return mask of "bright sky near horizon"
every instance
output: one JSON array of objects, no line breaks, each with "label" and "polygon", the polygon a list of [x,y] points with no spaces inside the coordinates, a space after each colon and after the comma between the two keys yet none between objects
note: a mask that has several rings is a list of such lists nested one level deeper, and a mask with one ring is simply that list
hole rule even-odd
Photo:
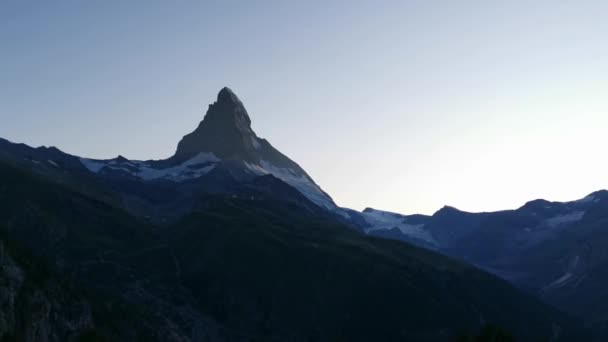
[{"label": "bright sky near horizon", "polygon": [[53,145],[71,154],[106,159],[120,154],[133,159],[160,159],[171,155],[181,137],[194,129],[222,86],[230,86],[246,105],[256,132],[301,165],[341,206],[362,209],[367,206],[406,213],[432,213],[446,204],[470,211],[516,208],[531,199],[572,200],[608,186],[608,158],[606,153],[608,126],[608,1],[68,1],[8,1],[0,2],[0,137],[34,146]]}]

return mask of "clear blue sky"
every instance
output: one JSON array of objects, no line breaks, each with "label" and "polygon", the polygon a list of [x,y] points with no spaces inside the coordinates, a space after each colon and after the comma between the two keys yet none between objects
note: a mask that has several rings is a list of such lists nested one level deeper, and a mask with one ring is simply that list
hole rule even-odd
[{"label": "clear blue sky", "polygon": [[608,186],[608,43],[608,1],[136,1],[1,1],[0,5],[0,137],[33,145],[54,145],[69,153],[105,159],[119,154],[138,159],[170,157],[180,137],[194,129],[221,87],[230,86],[247,106],[256,132],[300,164],[340,205],[361,209],[367,206],[408,213],[431,213],[446,204],[473,211],[514,208],[535,197],[567,201]]}]

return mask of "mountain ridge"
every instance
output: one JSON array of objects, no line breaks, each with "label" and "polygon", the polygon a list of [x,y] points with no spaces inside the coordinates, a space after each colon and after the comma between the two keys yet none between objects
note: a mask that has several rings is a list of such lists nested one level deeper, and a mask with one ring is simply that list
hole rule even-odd
[{"label": "mountain ridge", "polygon": [[[361,212],[339,207],[331,199],[300,166],[257,135],[251,128],[251,120],[243,104],[229,88],[223,88],[195,130],[179,141],[175,155],[163,160],[130,160],[122,156],[104,160],[84,158],[67,154],[54,147],[32,148],[24,144],[14,144],[4,139],[0,140],[0,160],[54,182],[105,205],[125,211],[137,221],[155,229],[184,228],[180,225],[186,221],[190,227],[180,245],[198,234],[196,221],[191,221],[193,213],[203,210],[206,218],[220,225],[232,225],[230,215],[249,215],[260,220],[259,229],[281,222],[276,231],[289,236],[288,240],[301,248],[310,246],[293,240],[289,229],[298,229],[303,226],[314,228],[306,220],[326,220],[356,234],[348,239],[378,238],[404,241],[402,248],[407,249],[416,246],[462,260],[509,281],[519,287],[549,301],[564,310],[584,315],[583,305],[572,311],[572,295],[560,291],[580,281],[588,288],[594,285],[583,282],[591,267],[604,268],[604,258],[585,252],[584,248],[562,242],[552,243],[561,234],[576,239],[587,238],[586,231],[602,242],[598,232],[605,219],[604,205],[608,198],[606,190],[597,191],[580,200],[567,202],[531,201],[516,209],[493,212],[472,213],[445,206],[431,215],[405,215],[367,208]],[[541,271],[526,266],[538,264],[544,256],[529,246],[541,246],[557,260]],[[207,211],[214,201],[219,201],[221,210],[230,213],[223,217]],[[276,212],[285,205],[293,222],[285,222]],[[567,256],[559,255],[560,248],[569,248]],[[68,199],[65,203],[76,203],[81,200]],[[50,232],[38,227],[42,236]],[[234,227],[233,234],[239,234],[240,228]],[[180,262],[188,262],[185,254]],[[603,313],[602,308],[595,308],[596,312]],[[247,219],[240,223],[246,227]],[[299,259],[306,255],[293,255]],[[517,258],[504,258],[515,254]],[[16,232],[21,239],[28,239]],[[266,240],[258,242],[266,246]]]},{"label": "mountain ridge", "polygon": [[[367,341],[381,336],[386,340],[444,341],[461,329],[473,332],[483,326],[482,321],[495,322],[523,338],[550,337],[556,325],[561,329],[560,337],[579,336],[576,321],[521,292],[494,276],[463,263],[414,246],[365,236],[343,225],[285,183],[270,175],[260,177],[231,193],[200,194],[189,214],[167,226],[152,225],[145,218],[131,216],[119,206],[111,206],[76,189],[71,190],[44,177],[0,162],[0,178],[10,180],[0,192],[0,200],[13,199],[0,208],[0,227],[54,265],[84,285],[137,305],[144,305],[166,319],[175,341],[198,341],[201,335],[212,341],[318,340],[333,341],[340,338],[352,341]],[[534,332],[528,329],[529,324],[536,326]]]}]

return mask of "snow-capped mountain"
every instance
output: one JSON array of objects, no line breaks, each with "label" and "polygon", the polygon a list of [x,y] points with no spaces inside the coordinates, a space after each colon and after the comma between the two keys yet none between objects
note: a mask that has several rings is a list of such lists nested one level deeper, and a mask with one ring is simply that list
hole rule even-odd
[{"label": "snow-capped mountain", "polygon": [[[14,298],[1,313],[19,329],[19,317],[33,317],[25,327],[39,335],[24,340],[39,341],[52,334],[55,340],[81,339],[167,341],[299,341],[310,340],[335,341],[411,340],[446,341],[464,328],[477,331],[487,322],[499,322],[523,340],[531,340],[538,334],[549,337],[557,328],[566,340],[586,340],[573,320],[491,275],[442,255],[383,239],[369,239],[313,203],[293,187],[271,175],[259,176],[250,181],[236,179],[233,172],[247,170],[240,158],[232,162],[211,152],[194,151],[179,161],[137,162],[119,158],[109,161],[93,161],[72,156],[55,149],[31,147],[0,141],[0,287],[5,298]],[[367,218],[379,228],[395,224],[409,233],[397,218],[371,211]],[[6,334],[6,326],[0,333],[9,339],[27,334]],[[190,168],[203,175],[190,175]]]},{"label": "snow-capped mountain", "polygon": [[[366,223],[363,229],[365,233],[403,240],[411,240],[416,244],[429,245],[442,250],[453,251],[459,248],[464,255],[475,256],[480,250],[471,245],[483,238],[488,231],[493,231],[492,235],[495,239],[498,231],[504,227],[504,239],[520,240],[512,246],[522,248],[535,244],[559,235],[562,230],[569,228],[584,219],[587,212],[606,198],[606,191],[598,191],[581,199],[567,202],[552,202],[540,199],[528,202],[518,209],[493,212],[472,213],[462,211],[447,205],[430,216],[417,214],[413,215],[408,215],[368,208],[364,210],[361,214]],[[480,246],[488,247],[488,242],[478,242]],[[490,247],[496,254],[499,250],[494,247]],[[386,231],[393,231],[389,235]],[[499,248],[506,248],[503,244]]]},{"label": "snow-capped mountain", "polygon": [[404,241],[435,250],[447,255],[464,260],[513,283],[537,295],[564,310],[591,319],[599,319],[608,313],[608,306],[605,301],[598,300],[598,288],[608,285],[608,278],[604,276],[608,266],[608,255],[604,252],[608,241],[608,191],[602,190],[590,194],[582,199],[564,202],[553,202],[541,199],[530,201],[517,209],[494,212],[474,213],[464,212],[452,207],[444,207],[431,216],[419,215],[404,215],[367,209],[362,214],[368,224],[365,229],[368,234]]},{"label": "snow-capped mountain", "polygon": [[[488,213],[470,213],[446,206],[432,215],[405,215],[368,208],[361,212],[336,206],[334,202],[299,165],[273,147],[268,141],[257,136],[251,127],[251,120],[243,104],[229,88],[223,88],[196,129],[182,138],[173,157],[161,160],[130,160],[121,156],[106,161],[69,155],[53,147],[34,148],[0,139],[0,161],[29,175],[33,173],[62,186],[64,190],[95,199],[95,205],[102,205],[102,212],[110,208],[119,208],[138,220],[162,227],[169,227],[198,211],[215,212],[208,207],[219,200],[226,209],[237,203],[241,210],[251,206],[256,211],[269,212],[270,217],[259,224],[267,225],[283,214],[275,208],[292,208],[307,229],[315,229],[315,225],[307,223],[310,219],[322,218],[343,228],[354,228],[371,236],[400,240],[464,260],[542,296],[565,310],[594,318],[608,316],[608,306],[593,308],[595,301],[586,293],[598,293],[594,288],[608,284],[601,271],[608,270],[608,258],[603,251],[608,243],[608,192],[598,192],[576,201],[560,203],[541,200],[532,201],[517,209]],[[43,241],[54,239],[62,231],[60,227]],[[239,216],[245,223],[251,212],[240,212]],[[27,226],[30,211],[20,216]],[[65,203],[68,208],[79,201],[75,199]],[[360,233],[349,230],[348,234],[362,238]],[[408,246],[388,243],[406,250]],[[363,239],[362,246],[374,240]]]},{"label": "snow-capped mountain", "polygon": [[133,160],[129,160],[123,157],[105,161],[84,158],[80,158],[81,162],[88,170],[94,173],[123,173],[145,181],[158,180],[162,179],[177,182],[183,181],[200,177],[205,175],[215,168],[221,160],[212,153],[201,152],[189,159],[176,165],[161,167],[155,166],[155,163],[151,162]]},{"label": "snow-capped mountain", "polygon": [[333,201],[299,165],[277,150],[266,140],[258,137],[251,127],[251,121],[247,111],[242,103],[230,89],[225,87],[219,92],[216,102],[210,105],[204,118],[193,132],[184,136],[178,145],[175,155],[168,159],[157,161],[145,161],[129,160],[123,157],[108,160],[80,159],[83,165],[90,171],[97,174],[131,177],[145,181],[160,181],[183,182],[197,179],[209,174],[213,170],[221,167],[238,180],[250,180],[258,176],[271,174],[295,188],[315,204],[333,211],[339,210]]},{"label": "snow-capped mountain", "polygon": [[431,234],[425,227],[425,222],[421,219],[421,215],[416,215],[408,216],[396,213],[369,208],[367,208],[361,213],[367,225],[362,228],[366,234],[408,241],[428,247],[433,248],[437,247],[437,242]]}]

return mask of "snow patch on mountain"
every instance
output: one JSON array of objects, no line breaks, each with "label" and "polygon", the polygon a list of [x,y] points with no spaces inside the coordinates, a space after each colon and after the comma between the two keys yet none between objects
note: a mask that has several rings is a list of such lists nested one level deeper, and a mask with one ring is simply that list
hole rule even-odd
[{"label": "snow patch on mountain", "polygon": [[576,211],[571,213],[557,216],[551,218],[545,219],[544,223],[551,227],[555,227],[559,225],[577,222],[577,221],[581,220],[584,215],[584,211]]},{"label": "snow patch on mountain", "polygon": [[150,180],[164,178],[176,181],[181,181],[200,177],[206,174],[215,168],[216,164],[221,161],[212,153],[200,152],[192,158],[179,165],[170,168],[158,169],[152,168],[146,165],[140,166],[140,172],[137,173],[137,176],[145,180]]},{"label": "snow patch on mountain", "polygon": [[573,274],[569,272],[567,272],[559,278],[557,279],[547,286],[547,288],[551,288],[558,287],[564,285],[571,277],[572,279]]},{"label": "snow patch on mountain", "polygon": [[278,167],[266,161],[262,160],[259,165],[249,163],[245,163],[248,169],[255,175],[262,175],[271,174],[297,189],[297,190],[314,203],[320,206],[324,207],[333,211],[337,210],[337,208],[329,196],[324,193],[314,182],[304,175],[298,173],[292,169]]},{"label": "snow patch on mountain", "polygon": [[107,161],[80,158],[81,163],[90,171],[94,173],[98,173],[107,168],[108,169],[118,171],[123,171],[143,180],[147,181],[159,179],[163,179],[178,182],[200,177],[206,174],[215,168],[220,159],[216,157],[213,153],[205,153],[203,152],[196,155],[192,158],[176,166],[165,168],[158,168],[152,167],[148,162],[127,160],[123,161],[115,159]]},{"label": "snow patch on mountain", "polygon": [[[110,160],[99,160],[80,158],[81,163],[90,171],[94,173],[99,173],[110,170],[123,172],[146,181],[162,179],[177,182],[198,178],[205,175],[215,168],[221,160],[212,153],[202,152],[178,165],[165,168],[154,167],[147,162],[118,158]],[[271,174],[295,188],[311,201],[320,206],[345,216],[347,214],[336,206],[328,195],[323,192],[315,183],[304,174],[299,173],[290,168],[277,167],[269,162],[262,160],[259,164],[245,163],[246,168],[254,175],[258,176]]]},{"label": "snow patch on mountain", "polygon": [[373,209],[367,209],[361,213],[366,221],[370,226],[364,230],[368,234],[374,231],[381,230],[388,230],[396,228],[403,234],[412,238],[422,240],[433,245],[439,245],[430,232],[424,229],[424,224],[411,224],[407,223],[407,218],[400,214]]},{"label": "snow patch on mountain", "polygon": [[92,159],[84,158],[80,158],[81,163],[90,171],[94,173],[99,173],[103,167],[104,167],[109,164],[102,161],[97,161]]}]

